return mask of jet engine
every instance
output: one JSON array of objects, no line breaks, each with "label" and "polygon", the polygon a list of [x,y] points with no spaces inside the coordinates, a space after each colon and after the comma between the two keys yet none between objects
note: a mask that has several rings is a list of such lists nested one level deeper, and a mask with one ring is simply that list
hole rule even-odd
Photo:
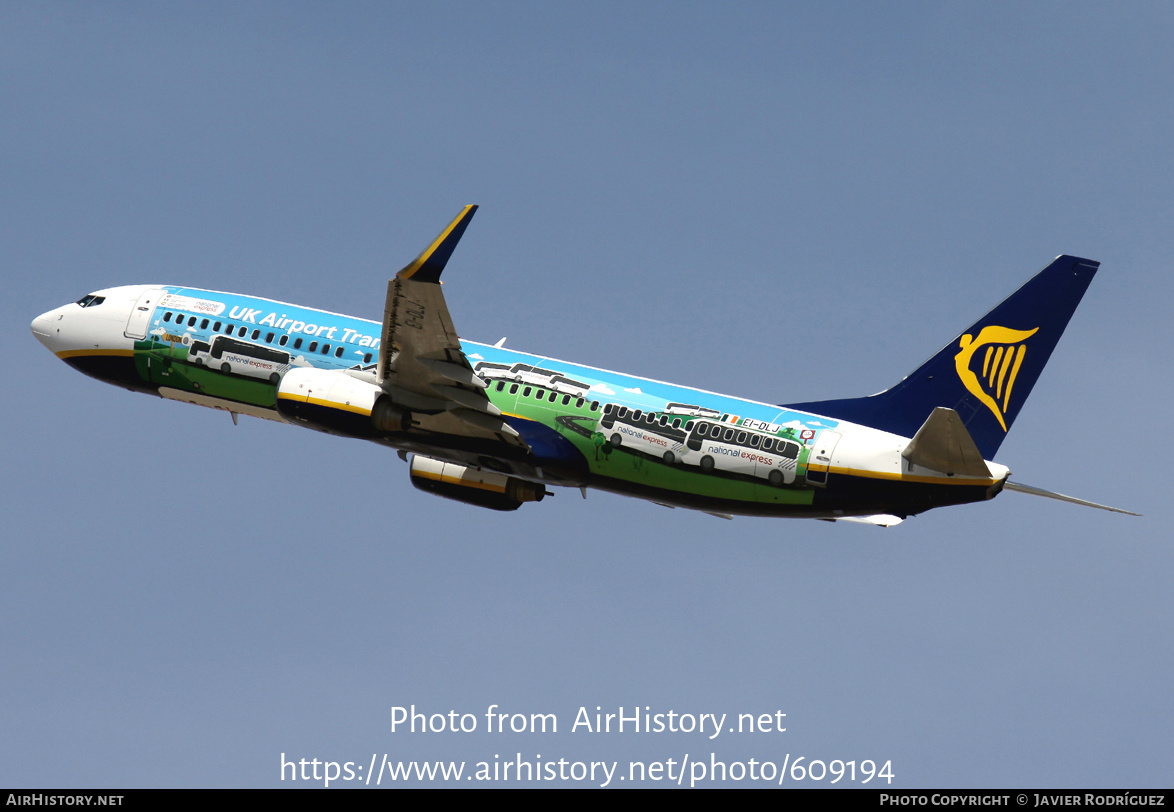
[{"label": "jet engine", "polygon": [[406,431],[411,422],[411,412],[392,402],[378,385],[354,376],[346,372],[311,368],[293,368],[286,373],[278,386],[276,407],[281,416],[289,421],[303,423],[321,431],[353,437],[370,438],[386,433]]},{"label": "jet engine", "polygon": [[412,457],[410,468],[410,480],[416,488],[440,496],[483,507],[501,511],[515,511],[523,502],[540,501],[546,496],[545,488],[541,485],[517,478],[463,466],[417,454]]}]

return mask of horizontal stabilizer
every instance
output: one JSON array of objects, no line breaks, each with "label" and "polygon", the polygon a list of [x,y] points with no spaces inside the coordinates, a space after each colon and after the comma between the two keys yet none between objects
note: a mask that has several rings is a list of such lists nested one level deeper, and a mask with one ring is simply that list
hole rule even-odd
[{"label": "horizontal stabilizer", "polygon": [[976,445],[957,413],[953,409],[939,407],[934,410],[901,454],[913,466],[920,466],[952,476],[957,475],[969,478],[993,478],[991,473]]},{"label": "horizontal stabilizer", "polygon": [[1076,504],[1118,513],[1136,516],[1140,516],[1141,514],[1077,498],[1007,480],[1004,485],[1004,489],[1033,495],[1045,497]]}]

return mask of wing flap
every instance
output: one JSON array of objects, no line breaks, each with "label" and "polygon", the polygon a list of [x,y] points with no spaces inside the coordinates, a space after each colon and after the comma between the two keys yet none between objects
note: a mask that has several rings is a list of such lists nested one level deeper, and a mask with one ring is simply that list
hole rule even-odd
[{"label": "wing flap", "polygon": [[418,424],[431,430],[500,440],[525,449],[526,445],[486,395],[487,383],[476,375],[463,351],[443,294],[440,276],[477,206],[466,206],[427,248],[388,283],[377,373],[377,381],[393,400],[414,411]]}]

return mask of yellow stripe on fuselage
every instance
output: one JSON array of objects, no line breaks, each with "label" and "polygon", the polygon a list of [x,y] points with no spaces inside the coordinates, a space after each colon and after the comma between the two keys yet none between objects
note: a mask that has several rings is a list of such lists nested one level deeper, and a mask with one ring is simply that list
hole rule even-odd
[{"label": "yellow stripe on fuselage", "polygon": [[947,477],[940,476],[936,477],[873,471],[858,469],[834,467],[827,467],[829,473],[865,478],[928,484],[963,485],[969,485],[988,486],[997,482],[997,479],[986,479]]},{"label": "yellow stripe on fuselage", "polygon": [[108,349],[89,349],[85,350],[69,350],[56,353],[57,357],[63,360],[68,358],[81,357],[106,356],[111,357],[133,357],[135,353],[133,349],[124,350]]}]

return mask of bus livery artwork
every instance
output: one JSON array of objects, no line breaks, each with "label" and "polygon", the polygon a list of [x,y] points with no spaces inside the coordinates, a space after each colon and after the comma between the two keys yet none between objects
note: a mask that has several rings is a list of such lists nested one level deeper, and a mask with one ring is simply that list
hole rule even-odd
[{"label": "bus livery artwork", "polygon": [[210,343],[199,340],[192,342],[187,359],[195,364],[217,368],[224,373],[265,379],[276,385],[290,367],[290,354],[282,350],[242,341],[225,335],[218,335]]},{"label": "bus livery artwork", "polygon": [[[719,413],[702,407],[672,403],[661,414],[607,404],[597,427],[613,448],[649,456],[668,465],[678,464],[697,467],[704,473],[765,479],[773,486],[801,486],[800,461],[804,446],[779,434],[794,434],[791,429],[747,419],[737,425],[715,421]],[[704,413],[714,420],[686,419],[681,416]]]}]

